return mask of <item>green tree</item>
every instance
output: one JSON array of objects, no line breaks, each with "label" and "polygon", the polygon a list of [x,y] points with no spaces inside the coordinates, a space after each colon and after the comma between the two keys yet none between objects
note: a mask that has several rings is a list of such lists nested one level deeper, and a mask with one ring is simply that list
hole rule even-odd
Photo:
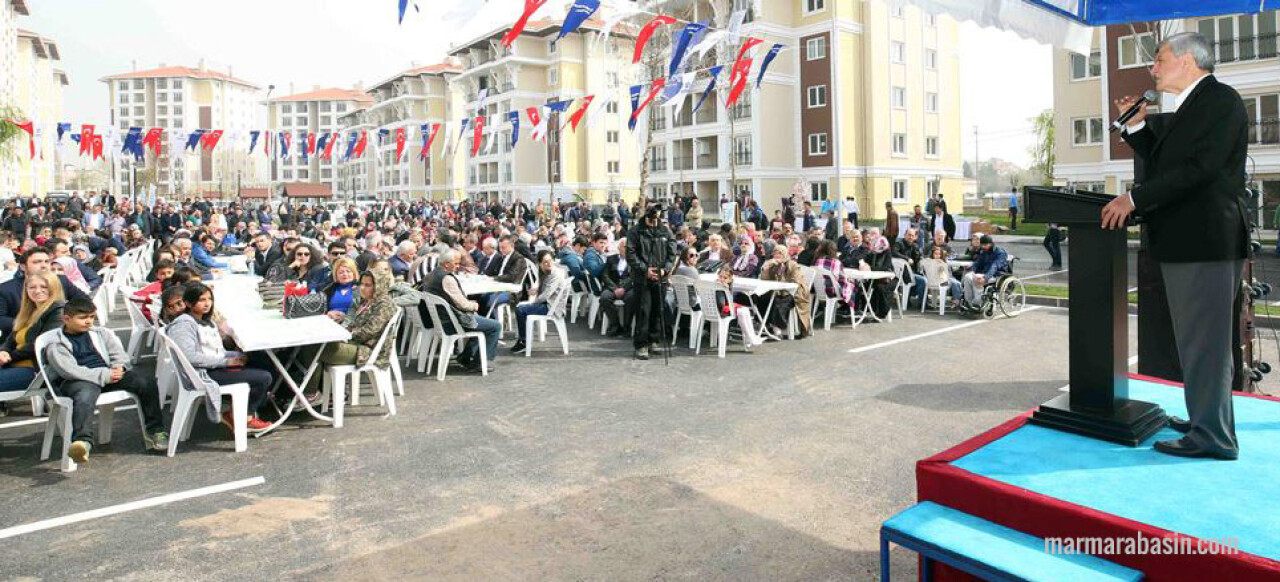
[{"label": "green tree", "polygon": [[1052,183],[1054,166],[1056,161],[1055,150],[1055,136],[1054,115],[1052,109],[1047,109],[1036,117],[1032,118],[1036,140],[1029,150],[1032,160],[1032,172],[1046,184]]},{"label": "green tree", "polygon": [[4,104],[0,104],[0,159],[4,159],[14,155],[14,148],[19,135],[26,135],[25,132],[12,123],[3,121],[7,119],[24,119],[25,115],[18,108],[10,106]]}]

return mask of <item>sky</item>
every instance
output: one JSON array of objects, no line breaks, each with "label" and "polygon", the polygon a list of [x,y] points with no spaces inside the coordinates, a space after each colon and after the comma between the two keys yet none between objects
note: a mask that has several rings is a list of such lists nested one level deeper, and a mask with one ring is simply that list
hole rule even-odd
[{"label": "sky", "polygon": [[[54,39],[61,49],[62,65],[71,80],[65,98],[66,120],[75,124],[108,121],[107,87],[98,79],[120,73],[156,67],[161,63],[196,67],[202,57],[209,68],[227,72],[264,88],[275,84],[274,96],[287,94],[291,83],[296,93],[315,87],[350,87],[360,81],[367,87],[411,66],[437,63],[449,48],[449,41],[477,35],[496,14],[518,14],[519,0],[496,0],[474,19],[479,0],[409,0],[421,10],[410,9],[402,25],[397,24],[395,0],[222,0],[215,2],[164,0],[59,0],[30,2],[31,16],[19,18],[18,26]],[[961,26],[960,54],[964,159],[974,160],[974,126],[980,128],[977,145],[983,158],[998,157],[1027,166],[1032,139],[1029,118],[1052,106],[1051,49],[1015,35],[966,23]]]}]

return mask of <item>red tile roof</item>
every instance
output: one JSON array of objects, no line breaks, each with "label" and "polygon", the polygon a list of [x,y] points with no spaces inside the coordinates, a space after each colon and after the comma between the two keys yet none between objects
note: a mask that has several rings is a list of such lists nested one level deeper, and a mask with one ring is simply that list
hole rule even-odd
[{"label": "red tile roof", "polygon": [[269,190],[266,188],[241,188],[239,196],[240,198],[253,199],[265,199],[269,198]]},{"label": "red tile roof", "polygon": [[227,74],[207,69],[203,70],[189,67],[173,66],[108,76],[101,79],[103,81],[130,79],[180,77],[217,80],[234,83],[254,89],[260,89],[257,85],[231,76]]},{"label": "red tile roof", "polygon": [[373,98],[363,91],[352,89],[329,88],[270,99],[271,102],[327,101],[353,101],[363,104],[369,104],[373,103]]},{"label": "red tile roof", "polygon": [[320,183],[291,182],[283,185],[285,196],[291,198],[329,198],[333,196],[332,190],[330,184]]}]

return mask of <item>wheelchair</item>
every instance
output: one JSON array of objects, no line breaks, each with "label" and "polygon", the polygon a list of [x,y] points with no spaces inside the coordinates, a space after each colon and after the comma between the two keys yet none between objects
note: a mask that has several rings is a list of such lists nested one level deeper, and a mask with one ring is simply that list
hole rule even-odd
[{"label": "wheelchair", "polygon": [[1010,256],[1008,269],[997,275],[994,280],[986,282],[977,311],[986,319],[993,319],[997,313],[1001,313],[1010,318],[1018,316],[1025,309],[1027,296],[1023,282],[1013,274],[1013,268],[1018,259]]}]

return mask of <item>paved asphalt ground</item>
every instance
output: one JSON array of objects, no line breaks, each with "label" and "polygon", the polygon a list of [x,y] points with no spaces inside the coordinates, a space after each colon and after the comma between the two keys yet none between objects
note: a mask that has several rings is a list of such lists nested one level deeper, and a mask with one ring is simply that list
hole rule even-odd
[{"label": "paved asphalt ground", "polygon": [[[75,473],[59,474],[56,462],[38,462],[40,426],[22,424],[25,408],[0,422],[0,537],[6,528],[261,476],[264,483],[0,539],[0,578],[23,580],[768,580],[872,580],[878,575],[878,525],[915,501],[914,463],[1054,397],[1067,382],[1067,311],[1042,307],[1014,319],[969,324],[959,317],[909,314],[905,320],[823,331],[804,341],[769,343],[748,355],[735,345],[724,360],[678,348],[670,363],[631,361],[629,342],[601,338],[580,325],[571,326],[571,354],[563,357],[554,342],[537,345],[532,359],[501,354],[496,374],[484,379],[455,370],[443,384],[409,371],[398,416],[388,418],[369,393],[340,430],[300,419],[235,455],[226,430],[203,421],[173,459],[145,453],[130,412],[118,415],[115,439]],[[915,555],[897,549],[891,558],[896,580],[915,580]]]}]

